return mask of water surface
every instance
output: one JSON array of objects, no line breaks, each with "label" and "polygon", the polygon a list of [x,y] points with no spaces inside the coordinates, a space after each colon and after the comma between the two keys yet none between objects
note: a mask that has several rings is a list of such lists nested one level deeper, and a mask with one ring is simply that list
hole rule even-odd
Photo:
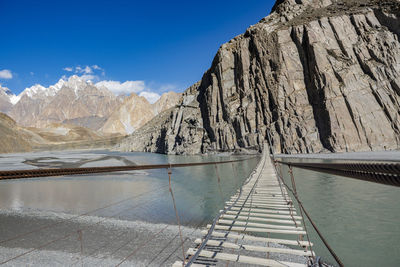
[{"label": "water surface", "polygon": [[[129,220],[140,220],[157,223],[176,223],[176,218],[168,185],[168,173],[166,169],[154,170],[122,172],[105,174],[40,178],[4,181],[0,182],[0,210],[36,210],[80,214],[122,201],[122,203],[95,212],[91,215],[112,216],[120,210],[128,209],[118,214],[118,218]],[[258,159],[253,157],[253,159],[235,163],[178,168],[172,170],[171,181],[177,208],[182,219],[182,223],[188,225],[196,225],[201,222],[210,221],[223,207],[224,202],[233,194],[238,187],[256,166]],[[42,167],[80,167],[155,164],[198,162],[213,161],[225,161],[248,157],[242,157],[225,155],[213,156],[171,156],[147,153],[123,153],[104,151],[68,151],[66,152],[47,152],[20,154],[10,154],[0,159],[0,169],[22,169]],[[218,175],[221,181],[218,185]]]},{"label": "water surface", "polygon": [[[295,168],[293,170],[298,193],[307,211],[336,253],[342,260],[346,266],[400,266],[400,188],[396,187],[369,182],[306,170]],[[342,156],[332,154],[329,159],[320,160],[316,159],[297,159],[298,162],[340,162],[343,158],[352,159],[373,160],[374,153],[349,153]],[[325,259],[334,262],[328,251],[308,222],[307,227],[312,240],[316,244],[315,249],[318,255]],[[376,158],[394,161],[399,159],[392,155],[399,155],[398,151],[387,154],[381,152]],[[291,183],[286,165],[283,170],[286,183]]]},{"label": "water surface", "polygon": [[[93,175],[54,177],[7,181],[0,181],[0,232],[0,239],[7,238],[25,230],[12,225],[19,220],[2,214],[10,213],[41,215],[51,212],[58,214],[80,214],[89,212],[90,216],[108,217],[124,222],[143,222],[133,236],[143,233],[143,240],[164,224],[176,225],[176,218],[171,195],[169,191],[167,170],[138,171]],[[294,168],[294,173],[298,192],[307,210],[331,246],[347,266],[398,266],[400,261],[400,188]],[[226,201],[256,166],[258,159],[253,159],[242,162],[218,165],[217,170],[214,165],[172,169],[172,186],[181,223],[186,226],[185,230],[190,236],[190,229],[210,223]],[[78,167],[147,164],[158,164],[186,162],[220,161],[241,158],[236,156],[173,156],[145,153],[123,153],[104,151],[87,151],[48,152],[1,155],[0,160],[0,169],[20,169],[44,167]],[[334,262],[309,223],[307,225],[316,253],[329,262]],[[172,237],[168,236],[157,241],[165,247],[177,236],[173,227]],[[1,244],[8,248],[29,246],[24,243]],[[99,243],[98,234],[93,234],[92,247]],[[335,161],[352,157],[346,154],[342,157],[323,161]],[[290,184],[286,166],[282,169],[286,180]],[[43,222],[34,220],[29,216],[27,230],[30,224]],[[368,153],[363,155],[364,160],[374,156]],[[37,243],[36,236],[31,238],[32,245]],[[140,260],[147,260],[151,253],[143,256]],[[120,260],[131,251],[120,254]],[[64,251],[62,245],[54,251]],[[384,159],[395,159],[391,154]],[[311,161],[303,158],[297,161]],[[165,256],[172,262],[174,258]],[[104,236],[105,241],[110,237]],[[148,223],[149,227],[143,227]]]}]

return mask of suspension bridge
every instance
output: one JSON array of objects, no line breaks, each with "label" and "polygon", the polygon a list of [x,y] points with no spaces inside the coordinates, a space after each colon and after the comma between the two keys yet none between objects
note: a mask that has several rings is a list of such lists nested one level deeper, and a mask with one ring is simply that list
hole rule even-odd
[{"label": "suspension bridge", "polygon": [[[274,166],[271,160],[268,147],[265,145],[262,157],[256,168],[234,195],[225,203],[225,207],[218,215],[211,224],[207,224],[207,230],[203,230],[204,238],[195,240],[197,246],[186,251],[186,261],[176,261],[172,267],[187,266],[211,266],[221,262],[247,264],[259,266],[309,266],[315,256],[312,250],[313,243],[309,240],[305,230],[303,217],[298,215],[292,200],[282,182],[278,177]],[[299,256],[300,262],[291,262],[280,260],[280,254],[289,254]],[[284,238],[271,238],[272,235],[286,237]]]}]

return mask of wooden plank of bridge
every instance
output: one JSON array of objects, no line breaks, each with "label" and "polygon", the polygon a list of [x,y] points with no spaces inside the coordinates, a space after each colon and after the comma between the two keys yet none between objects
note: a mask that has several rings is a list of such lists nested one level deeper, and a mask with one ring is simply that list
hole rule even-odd
[{"label": "wooden plank of bridge", "polygon": [[243,226],[247,227],[248,226],[252,227],[269,228],[283,229],[292,230],[303,230],[303,228],[294,226],[280,225],[272,224],[260,223],[256,223],[245,221],[229,220],[219,219],[218,222],[218,224],[222,224],[232,226]]},{"label": "wooden plank of bridge", "polygon": [[[248,256],[216,252],[204,250],[200,252],[200,256],[202,257],[218,259],[228,261],[242,263],[247,264],[251,264],[263,266],[278,267],[288,267],[286,266],[295,267],[303,267],[307,266],[306,264],[292,263],[294,262],[279,261],[275,260],[256,257],[252,257]],[[195,254],[197,250],[190,248],[187,253],[191,255]]]},{"label": "wooden plank of bridge", "polygon": [[225,214],[239,215],[238,214],[245,216],[251,216],[269,218],[276,218],[289,219],[293,219],[300,220],[303,218],[300,216],[282,215],[277,214],[261,213],[252,212],[244,211],[226,211]]},{"label": "wooden plank of bridge", "polygon": [[[241,245],[233,243],[214,240],[210,240],[206,242],[206,244],[212,246],[221,246],[225,248],[236,249],[242,249],[251,251],[264,252],[279,253],[296,255],[303,256],[312,256],[314,255],[310,252],[312,251],[302,250],[288,249],[284,248],[266,247],[250,245]],[[198,245],[202,243],[202,239],[196,239],[195,242]]]},{"label": "wooden plank of bridge", "polygon": [[[297,215],[294,205],[287,191],[278,179],[269,157],[268,148],[265,146],[263,155],[257,167],[241,188],[225,204],[225,209],[221,211],[219,217],[215,220],[213,225],[207,224],[207,230],[202,231],[203,239],[197,239],[195,242],[200,250],[191,248],[186,252],[190,256],[194,255],[198,256],[191,266],[200,266],[209,265],[208,260],[226,261],[265,266],[306,266],[307,257],[314,257],[310,249],[313,243],[301,239],[306,233],[301,225],[302,217]],[[305,257],[303,262],[285,262],[269,259],[270,253],[287,254]],[[266,258],[257,256],[241,255],[240,250],[244,250],[248,253],[266,253]],[[271,243],[284,245],[297,246],[298,250],[294,248],[270,247]],[[284,235],[285,238],[270,238],[269,234]],[[182,266],[182,262],[176,262],[173,266]],[[225,253],[223,249],[229,249],[232,253]],[[267,236],[254,236],[249,234],[261,234]],[[245,243],[247,242],[257,242],[257,245]],[[295,236],[295,239],[287,238],[288,236]]]},{"label": "wooden plank of bridge", "polygon": [[[296,215],[296,212],[294,211],[292,212],[283,210],[269,209],[263,209],[250,207],[246,207],[242,208],[237,206],[233,206],[230,210],[239,211],[249,211],[254,213],[271,214],[291,214]],[[230,207],[228,206],[230,205],[226,206],[224,207],[226,208]]]},{"label": "wooden plank of bridge", "polygon": [[[217,230],[223,230],[230,231],[243,232],[262,233],[271,233],[286,234],[291,235],[289,234],[298,235],[305,235],[306,233],[305,231],[295,230],[284,230],[278,229],[264,228],[250,227],[230,226],[220,225],[216,225],[215,228]],[[207,229],[211,229],[211,225],[207,225]]]},{"label": "wooden plank of bridge", "polygon": [[232,219],[246,221],[251,221],[266,222],[284,224],[295,224],[299,225],[302,223],[299,221],[287,220],[275,219],[267,218],[263,218],[248,216],[242,216],[236,215],[238,216],[233,215],[223,214],[221,217],[221,218],[226,219]]},{"label": "wooden plank of bridge", "polygon": [[[233,232],[223,232],[213,231],[210,235],[220,238],[226,238],[246,240],[258,242],[269,243],[269,242],[274,243],[289,245],[299,246],[304,247],[311,246],[314,244],[312,243],[307,241],[291,240],[285,239],[269,238],[253,236],[244,234],[240,234]],[[208,232],[209,231],[203,230],[202,233],[205,236]]]}]

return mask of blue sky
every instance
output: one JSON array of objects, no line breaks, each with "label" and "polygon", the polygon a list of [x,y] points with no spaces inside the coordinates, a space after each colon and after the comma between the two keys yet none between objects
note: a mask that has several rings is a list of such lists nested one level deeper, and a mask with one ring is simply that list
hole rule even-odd
[{"label": "blue sky", "polygon": [[[182,91],[201,78],[203,74],[210,66],[212,60],[220,45],[228,41],[235,36],[244,32],[248,26],[256,23],[262,18],[268,15],[273,4],[274,0],[262,0],[172,1],[48,1],[0,0],[0,22],[2,26],[0,46],[0,84],[9,88],[16,94],[37,83],[47,86],[54,84],[64,75],[69,76],[73,74],[94,76],[96,80],[127,81],[142,81],[147,90],[161,93],[169,90]],[[83,70],[86,66],[90,67],[91,74]],[[74,71],[66,71],[65,68],[72,68]]]}]

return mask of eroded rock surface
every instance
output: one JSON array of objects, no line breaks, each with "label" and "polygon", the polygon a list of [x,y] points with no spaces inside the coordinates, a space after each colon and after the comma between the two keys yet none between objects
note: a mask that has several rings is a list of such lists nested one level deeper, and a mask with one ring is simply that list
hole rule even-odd
[{"label": "eroded rock surface", "polygon": [[378,1],[342,0],[278,0],[271,14],[239,36],[221,46],[210,67],[201,80],[186,91],[179,106],[166,111],[121,143],[118,149],[130,151],[147,151],[165,153],[189,154],[236,150],[246,148],[260,149],[264,141],[270,135],[275,151],[279,153],[303,153],[383,150],[399,148],[400,140],[399,102],[400,98],[400,2],[393,0]]}]

